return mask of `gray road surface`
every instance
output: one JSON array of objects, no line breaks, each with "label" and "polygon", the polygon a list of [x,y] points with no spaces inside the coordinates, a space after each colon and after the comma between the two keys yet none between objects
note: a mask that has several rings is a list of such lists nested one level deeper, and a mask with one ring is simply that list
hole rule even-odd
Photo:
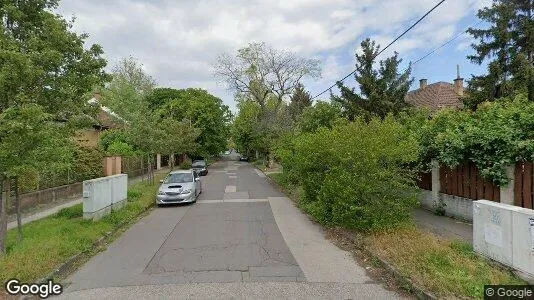
[{"label": "gray road surface", "polygon": [[387,299],[399,297],[395,293],[384,289],[380,284],[371,280],[348,252],[342,251],[327,240],[321,228],[313,223],[294,206],[292,202],[270,185],[265,176],[246,162],[223,161],[210,166],[208,176],[202,177],[203,191],[196,204],[158,208],[133,226],[103,252],[93,258],[66,281],[70,284],[61,298],[72,299],[148,299],[214,298],[323,299]]}]

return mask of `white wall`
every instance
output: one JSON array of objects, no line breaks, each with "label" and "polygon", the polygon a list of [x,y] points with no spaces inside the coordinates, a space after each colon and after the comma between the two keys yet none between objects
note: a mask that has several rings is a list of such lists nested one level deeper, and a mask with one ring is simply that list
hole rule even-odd
[{"label": "white wall", "polygon": [[[473,218],[472,214],[473,210],[473,201],[475,200],[450,195],[441,193],[437,193],[437,197],[445,204],[445,215],[459,219],[471,222]],[[432,191],[422,190],[420,198],[420,202],[423,208],[434,211],[436,209],[439,202],[434,199],[435,197]]]}]

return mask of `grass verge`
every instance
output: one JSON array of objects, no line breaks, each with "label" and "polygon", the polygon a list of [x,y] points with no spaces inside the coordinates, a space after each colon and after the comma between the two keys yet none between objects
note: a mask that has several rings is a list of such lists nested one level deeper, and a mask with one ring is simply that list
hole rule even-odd
[{"label": "grass verge", "polygon": [[[375,256],[369,259],[379,258],[392,266],[416,286],[440,298],[483,298],[483,291],[484,285],[493,284],[527,284],[523,280],[519,279],[508,270],[490,263],[485,259],[478,256],[473,250],[471,245],[461,241],[441,239],[430,233],[420,230],[412,225],[401,228],[393,229],[389,231],[365,235],[361,246],[365,247],[368,252]],[[287,181],[281,173],[274,173],[268,175],[282,191],[298,204],[302,192],[300,187]],[[409,291],[410,287],[401,286]]]},{"label": "grass verge", "polygon": [[[0,281],[5,282],[11,278],[16,278],[24,282],[34,282],[49,274],[71,257],[79,253],[91,250],[95,242],[126,223],[133,221],[142,213],[154,205],[154,197],[158,184],[151,185],[146,182],[140,182],[128,187],[128,199],[126,205],[121,209],[95,222],[83,219],[82,204],[60,210],[57,214],[23,225],[23,242],[18,242],[16,229],[8,231],[7,240],[7,254],[0,259]],[[155,178],[155,182],[163,178],[167,174],[158,174]]]},{"label": "grass verge", "polygon": [[411,279],[412,282],[426,290],[430,291],[439,298],[463,297],[476,298],[483,298],[483,291],[484,285],[493,284],[527,284],[522,280],[517,278],[509,271],[489,263],[474,252],[471,245],[462,241],[441,239],[432,234],[419,230],[413,226],[370,235],[365,237],[364,242],[370,251],[382,259],[394,265],[401,274]]}]

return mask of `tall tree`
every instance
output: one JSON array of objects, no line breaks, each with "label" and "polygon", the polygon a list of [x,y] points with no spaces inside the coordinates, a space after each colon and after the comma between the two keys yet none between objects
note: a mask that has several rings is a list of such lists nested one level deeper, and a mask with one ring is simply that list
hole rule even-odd
[{"label": "tall tree", "polygon": [[[84,114],[87,106],[84,95],[108,79],[104,69],[106,62],[101,56],[103,52],[99,45],[92,45],[88,49],[83,45],[88,35],[84,34],[79,35],[71,30],[74,21],[67,21],[52,12],[58,5],[58,0],[30,0],[20,1],[8,0],[0,2],[0,160],[0,178],[12,177],[29,178],[28,174],[33,174],[46,168],[49,172],[55,168],[62,168],[71,161],[73,149],[69,147],[69,133],[73,126],[60,126],[52,120],[76,120],[76,116]],[[4,252],[5,225],[6,211],[5,201],[0,198],[0,255]],[[70,122],[66,125],[75,124]]]},{"label": "tall tree", "polygon": [[274,96],[276,108],[279,108],[283,100],[287,98],[294,90],[298,85],[301,80],[305,77],[317,78],[320,74],[320,62],[315,59],[308,59],[299,57],[292,52],[283,50],[278,50],[271,47],[264,43],[251,43],[246,47],[238,50],[237,56],[233,56],[226,54],[219,56],[217,64],[215,66],[215,75],[227,84],[228,88],[234,91],[238,94],[245,94],[258,103],[262,111],[266,110],[267,101]]},{"label": "tall tree", "polygon": [[299,118],[303,111],[306,107],[310,107],[312,104],[312,100],[310,94],[305,90],[303,85],[299,83],[291,96],[289,106],[289,112],[292,118],[295,122]]},{"label": "tall tree", "polygon": [[104,53],[99,45],[91,45],[88,50],[84,48],[84,41],[88,36],[84,34],[79,35],[71,31],[73,21],[69,22],[50,11],[58,6],[58,0],[38,0],[16,1],[11,0],[0,2],[0,110],[26,102],[32,102],[44,106],[46,111],[61,117],[67,117],[79,113],[84,106],[82,95],[109,78],[104,71],[107,62],[100,56]]},{"label": "tall tree", "polygon": [[490,24],[488,28],[483,29],[471,28],[467,30],[477,42],[471,44],[476,53],[467,57],[473,62],[479,65],[489,60],[487,74],[479,76],[473,76],[468,83],[468,96],[465,101],[466,106],[474,108],[483,101],[493,101],[498,98],[511,96],[517,93],[523,92],[528,93],[530,101],[534,101],[534,20],[532,16],[534,9],[534,2],[529,0],[494,0],[491,6],[480,9],[477,14],[480,19]]},{"label": "tall tree", "polygon": [[189,152],[189,154],[203,157],[216,155],[226,149],[229,132],[229,124],[231,117],[231,113],[227,105],[223,104],[222,100],[202,89],[194,88],[183,89],[179,90],[167,88],[157,88],[152,91],[148,97],[151,106],[160,116],[174,119],[179,121],[186,120],[190,122],[193,127],[198,128],[200,132],[196,140],[199,147],[193,152]]},{"label": "tall tree", "polygon": [[134,57],[130,56],[130,57],[121,59],[113,68],[113,78],[115,82],[125,81],[135,88],[136,92],[139,94],[147,95],[155,87],[156,83],[154,79],[150,75],[145,72],[143,64],[140,64]]},{"label": "tall tree", "polygon": [[152,160],[153,156],[160,152],[165,144],[166,132],[159,125],[157,116],[150,111],[148,102],[146,98],[155,84],[152,79],[143,69],[142,64],[131,58],[121,60],[113,69],[113,80],[103,92],[102,103],[126,121],[126,128],[123,132],[121,142],[125,142],[140,152],[146,157],[149,177],[152,178]]},{"label": "tall tree", "polygon": [[341,104],[349,120],[353,120],[358,116],[363,116],[367,117],[376,116],[383,118],[390,113],[397,114],[409,105],[403,100],[413,80],[410,78],[411,68],[401,73],[399,70],[399,66],[402,61],[396,52],[393,56],[380,61],[378,70],[374,68],[376,54],[380,51],[380,46],[370,39],[366,39],[361,44],[362,49],[361,54],[356,53],[356,69],[355,78],[359,89],[359,93],[353,88],[348,88],[339,81],[337,84],[341,92],[340,96],[332,95],[332,100]]}]

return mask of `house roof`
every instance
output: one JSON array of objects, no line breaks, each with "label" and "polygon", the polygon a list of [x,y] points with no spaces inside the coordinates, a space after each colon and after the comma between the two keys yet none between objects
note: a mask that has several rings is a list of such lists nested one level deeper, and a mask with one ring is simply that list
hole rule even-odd
[{"label": "house roof", "polygon": [[453,84],[445,82],[436,82],[428,85],[422,89],[419,89],[408,92],[405,97],[406,102],[415,106],[428,108],[430,111],[434,112],[444,108],[461,108],[463,104],[461,97],[455,92]]},{"label": "house roof", "polygon": [[106,106],[102,106],[99,102],[95,97],[93,97],[87,102],[90,104],[98,104],[100,107],[100,109],[97,116],[97,120],[98,120],[100,124],[99,125],[106,128],[116,128],[122,126],[121,122],[125,121],[117,114],[107,107]]}]

